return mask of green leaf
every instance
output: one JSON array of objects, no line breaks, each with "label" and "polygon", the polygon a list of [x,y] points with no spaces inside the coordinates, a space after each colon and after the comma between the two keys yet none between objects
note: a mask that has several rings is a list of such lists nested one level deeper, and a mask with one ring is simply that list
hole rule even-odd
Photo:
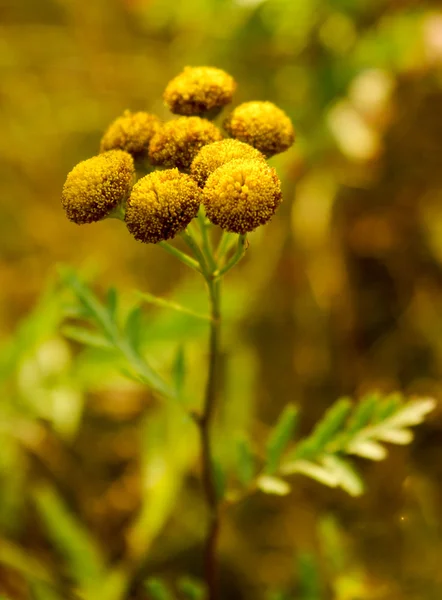
[{"label": "green leaf", "polygon": [[101,335],[101,334],[82,327],[71,325],[66,325],[61,328],[61,333],[66,337],[83,345],[105,349],[112,349],[114,345],[110,343],[108,339]]},{"label": "green leaf", "polygon": [[330,487],[335,487],[340,486],[352,496],[358,496],[362,494],[364,490],[364,485],[359,475],[349,462],[333,454],[326,454],[320,457],[318,463],[302,459],[292,461],[285,464],[281,467],[281,472],[286,475],[298,473],[305,475],[321,483]]},{"label": "green leaf", "polygon": [[75,272],[69,268],[65,267],[60,269],[60,273],[62,280],[73,292],[84,307],[88,310],[91,315],[100,326],[110,341],[114,342],[117,336],[116,328],[110,317],[108,310],[97,298],[84,282],[82,282]]},{"label": "green leaf", "polygon": [[385,448],[380,444],[372,440],[356,438],[351,440],[345,449],[348,454],[353,454],[370,460],[379,461],[383,460],[387,456],[387,452]]},{"label": "green leaf", "polygon": [[181,397],[184,389],[185,376],[186,372],[186,363],[185,358],[184,347],[181,343],[177,349],[174,360],[173,367],[173,379],[177,393],[178,397]]},{"label": "green leaf", "polygon": [[142,334],[142,314],[141,307],[137,305],[128,314],[124,328],[124,334],[127,340],[131,346],[137,351],[139,350],[141,344]]},{"label": "green leaf", "polygon": [[173,600],[173,596],[164,583],[160,580],[152,577],[148,579],[145,583],[145,587],[147,592],[149,596],[149,600]]},{"label": "green leaf", "polygon": [[[77,276],[72,270],[66,268],[61,270],[61,275],[63,280],[73,291],[85,307],[87,307],[108,338],[125,357],[136,374],[145,383],[166,397],[175,398],[176,394],[148,364],[137,351],[133,344],[134,339],[122,339],[115,324],[111,320],[107,309],[103,306],[89,289]],[[130,320],[130,326],[126,325],[126,331],[130,337],[132,328],[135,330],[135,326],[136,316],[132,316]],[[136,336],[134,330],[132,337]]]},{"label": "green leaf", "polygon": [[23,358],[28,356],[47,339],[56,335],[57,330],[63,318],[63,300],[59,289],[56,289],[52,281],[46,287],[38,300],[37,304],[30,314],[29,314],[22,320],[9,341],[6,344],[0,343],[0,380],[16,375],[17,366]]},{"label": "green leaf", "polygon": [[344,489],[347,493],[354,497],[359,496],[364,493],[364,484],[360,476],[351,464],[347,461],[335,455],[325,455],[322,460],[324,467],[335,474],[339,486]]},{"label": "green leaf", "polygon": [[186,576],[181,578],[178,582],[178,589],[180,593],[182,593],[185,598],[189,600],[203,600],[205,594],[205,590],[204,585],[200,582],[192,578]]},{"label": "green leaf", "polygon": [[132,370],[128,368],[124,367],[120,368],[120,373],[125,377],[131,381],[138,384],[146,385],[147,383],[147,379],[140,373],[138,369],[134,369]]},{"label": "green leaf", "polygon": [[111,321],[115,322],[116,320],[118,305],[118,293],[115,287],[110,287],[107,293],[107,305],[108,311]]},{"label": "green leaf", "polygon": [[127,340],[117,342],[116,347],[125,357],[133,371],[131,378],[137,379],[142,383],[150,387],[167,398],[176,400],[177,396],[176,391],[164,381],[160,375],[153,370],[144,358],[131,346]]},{"label": "green leaf", "polygon": [[385,398],[377,405],[373,418],[374,423],[382,422],[386,420],[400,409],[403,404],[403,399],[400,393],[395,393],[390,395]]},{"label": "green leaf", "polygon": [[275,495],[284,496],[290,493],[291,489],[290,485],[285,481],[283,479],[267,475],[261,475],[257,481],[257,488],[266,493]]},{"label": "green leaf", "polygon": [[352,402],[347,398],[341,398],[335,402],[325,414],[319,423],[315,427],[309,438],[311,445],[318,451],[322,450],[328,443],[332,441],[335,436],[343,430],[352,408]]},{"label": "green leaf", "polygon": [[349,565],[353,564],[353,556],[348,544],[348,541],[336,519],[330,512],[324,516],[320,517],[317,526],[318,538],[321,557],[325,559],[327,564],[330,569],[330,573],[334,578],[339,573],[347,573]]},{"label": "green leaf", "polygon": [[[149,365],[145,359],[140,355],[136,346],[140,330],[139,319],[139,306],[131,312],[126,323],[126,332],[127,338],[121,338],[118,328],[111,320],[107,310],[96,298],[92,292],[79,279],[72,270],[66,269],[62,271],[63,280],[72,289],[79,299],[89,310],[103,330],[110,342],[123,354],[134,372],[132,376],[166,397],[176,399],[176,392],[167,384],[163,380]],[[90,343],[93,338],[89,338]]]},{"label": "green leaf", "polygon": [[70,319],[83,320],[87,319],[91,317],[90,311],[84,307],[85,306],[81,304],[77,303],[73,303],[65,304],[62,309],[62,312],[64,319]]},{"label": "green leaf", "polygon": [[265,472],[270,475],[275,472],[277,468],[282,455],[293,436],[297,421],[298,414],[298,410],[294,405],[290,404],[285,407],[271,433],[268,440],[266,450],[266,461]]},{"label": "green leaf", "polygon": [[413,441],[414,437],[413,432],[407,429],[382,428],[376,435],[377,439],[385,442],[400,445],[407,445]]},{"label": "green leaf", "polygon": [[[353,496],[358,496],[364,492],[363,482],[349,461],[343,459],[342,454],[352,454],[376,461],[383,460],[387,454],[385,447],[378,442],[385,442],[404,445],[412,442],[413,434],[408,427],[419,424],[435,406],[434,400],[426,398],[412,401],[400,406],[400,398],[397,394],[388,397],[385,402],[379,394],[371,394],[364,397],[349,418],[351,403],[346,399],[339,400],[328,412],[309,437],[300,443],[296,449],[280,467],[280,472],[284,475],[301,473],[331,487],[340,487]],[[386,420],[378,420],[384,416]]]},{"label": "green leaf", "polygon": [[368,425],[372,420],[381,401],[381,397],[379,393],[371,393],[364,396],[356,406],[347,426],[346,435],[350,438],[357,432]]},{"label": "green leaf", "polygon": [[246,487],[250,484],[254,477],[256,469],[255,459],[249,439],[245,436],[241,436],[236,441],[236,474],[241,484]]},{"label": "green leaf", "polygon": [[207,321],[211,321],[211,316],[203,314],[194,311],[174,302],[161,298],[155,296],[149,293],[143,292],[137,292],[138,297],[145,302],[159,307],[166,308],[173,310],[177,312],[183,313],[193,317]]},{"label": "green leaf", "polygon": [[402,408],[388,419],[388,426],[395,428],[402,428],[417,425],[423,422],[427,414],[433,411],[436,406],[436,401],[432,398],[424,398],[410,401]]},{"label": "green leaf", "polygon": [[289,475],[297,473],[305,475],[321,483],[330,487],[336,487],[338,484],[337,474],[322,466],[309,460],[299,459],[288,462],[281,467],[281,473],[285,475]]},{"label": "green leaf", "polygon": [[64,555],[71,574],[79,585],[90,586],[94,584],[102,577],[104,570],[103,560],[97,547],[92,537],[68,509],[56,491],[48,486],[43,486],[34,490],[33,496],[39,514],[49,538],[56,548]]},{"label": "green leaf", "polygon": [[301,552],[297,558],[296,564],[299,582],[299,600],[323,600],[324,596],[324,591],[321,579],[321,571],[318,559],[313,553],[305,552]]},{"label": "green leaf", "polygon": [[289,453],[289,458],[293,460],[304,459],[308,460],[314,458],[318,454],[318,450],[314,441],[311,437],[307,437],[299,442],[295,447],[293,451]]},{"label": "green leaf", "polygon": [[356,454],[372,460],[381,460],[386,457],[387,452],[385,448],[377,442],[381,441],[394,444],[405,445],[410,443],[413,439],[413,432],[407,428],[422,422],[425,417],[435,406],[435,400],[428,398],[410,401],[401,407],[383,421],[378,421],[375,425],[370,425],[357,431],[347,442],[345,446],[346,453]]}]

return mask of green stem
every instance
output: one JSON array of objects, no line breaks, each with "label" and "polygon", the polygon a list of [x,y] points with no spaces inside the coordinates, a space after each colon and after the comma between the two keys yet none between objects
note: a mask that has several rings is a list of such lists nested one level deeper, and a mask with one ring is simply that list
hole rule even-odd
[{"label": "green stem", "polygon": [[212,280],[208,283],[210,296],[211,317],[209,345],[209,369],[203,409],[202,413],[198,420],[202,458],[202,480],[205,498],[209,514],[209,522],[205,540],[204,555],[204,570],[207,589],[207,600],[218,600],[218,587],[217,546],[220,528],[220,512],[216,486],[210,430],[215,410],[217,393],[219,386],[219,342],[221,313],[220,308],[220,282]]},{"label": "green stem", "polygon": [[203,207],[201,205],[198,215],[198,219],[202,238],[204,255],[207,260],[208,265],[211,271],[215,271],[217,265],[214,256],[208,228],[206,218]]},{"label": "green stem", "polygon": [[192,258],[186,254],[165,241],[161,241],[157,244],[177,258],[182,262],[196,271],[201,272],[200,266],[197,261]]},{"label": "green stem", "polygon": [[199,224],[194,218],[189,224],[187,227],[187,231],[194,239],[198,244],[201,238],[201,234],[199,226]]},{"label": "green stem", "polygon": [[199,263],[200,269],[204,276],[207,281],[211,279],[211,273],[207,265],[206,260],[202,251],[197,243],[194,238],[188,230],[183,230],[180,234],[183,239],[188,246],[192,251],[195,257]]},{"label": "green stem", "polygon": [[213,275],[217,278],[221,277],[231,269],[241,260],[245,253],[247,248],[247,234],[241,234],[238,239],[238,245],[236,250],[234,254],[224,267],[215,272]]},{"label": "green stem", "polygon": [[218,600],[219,594],[217,549],[220,526],[220,510],[216,482],[211,435],[211,429],[216,406],[217,394],[220,386],[219,375],[219,347],[221,312],[220,302],[221,280],[215,276],[217,264],[214,258],[207,235],[206,223],[200,218],[200,222],[203,246],[202,251],[189,229],[181,233],[184,240],[191,249],[199,263],[208,287],[210,308],[209,365],[202,413],[194,418],[198,427],[200,440],[202,468],[202,486],[209,519],[204,544],[204,576],[207,588],[207,595],[206,600]]},{"label": "green stem", "polygon": [[234,243],[236,238],[235,234],[229,232],[223,231],[222,236],[217,248],[216,253],[216,258],[219,260],[223,258],[227,254],[231,247]]},{"label": "green stem", "polygon": [[125,220],[125,205],[124,203],[120,203],[111,210],[108,214],[106,218],[114,218],[120,220],[124,222]]}]

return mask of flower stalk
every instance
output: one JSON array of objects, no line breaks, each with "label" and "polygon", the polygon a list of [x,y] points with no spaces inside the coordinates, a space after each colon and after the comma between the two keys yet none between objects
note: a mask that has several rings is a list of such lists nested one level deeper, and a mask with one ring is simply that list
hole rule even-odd
[{"label": "flower stalk", "polygon": [[218,393],[220,386],[220,372],[219,367],[220,345],[221,309],[221,280],[216,274],[218,270],[218,264],[213,254],[210,233],[204,214],[200,212],[199,220],[203,245],[201,249],[190,232],[186,232],[184,239],[193,252],[196,259],[200,261],[201,271],[206,281],[209,294],[210,316],[208,371],[204,400],[201,413],[195,418],[199,431],[201,452],[202,484],[204,496],[208,514],[208,523],[204,543],[204,576],[207,588],[207,600],[218,600],[219,596],[218,568],[217,551],[220,528],[220,509],[216,481],[211,432],[217,404]]},{"label": "flower stalk", "polygon": [[243,257],[247,249],[247,238],[246,234],[238,236],[237,248],[235,252],[231,258],[225,265],[225,266],[215,272],[214,275],[219,278],[221,277],[235,266]]},{"label": "flower stalk", "polygon": [[209,366],[203,410],[198,421],[200,436],[202,463],[202,483],[209,515],[209,519],[204,546],[204,569],[208,600],[218,600],[218,581],[217,548],[220,526],[219,502],[217,494],[211,438],[211,428],[216,407],[217,393],[219,386],[219,361],[221,316],[220,303],[220,287],[219,282],[213,280],[209,285],[211,310],[210,311],[211,316],[209,344]]},{"label": "flower stalk", "polygon": [[191,257],[178,249],[166,241],[162,241],[157,244],[160,246],[170,254],[191,268],[201,273],[201,268],[199,263]]}]

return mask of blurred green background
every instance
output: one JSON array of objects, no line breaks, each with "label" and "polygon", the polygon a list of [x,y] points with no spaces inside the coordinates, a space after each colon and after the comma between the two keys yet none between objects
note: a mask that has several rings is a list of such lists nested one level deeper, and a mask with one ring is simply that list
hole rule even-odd
[{"label": "blurred green background", "polygon": [[[272,100],[291,116],[298,136],[294,148],[270,160],[283,181],[284,203],[270,224],[250,236],[250,250],[240,267],[226,277],[224,351],[225,388],[219,430],[230,437],[247,427],[259,444],[287,401],[302,406],[304,433],[340,394],[358,396],[371,388],[440,397],[442,378],[442,17],[437,1],[406,0],[0,0],[0,333],[2,338],[0,424],[0,590],[7,598],[52,600],[79,597],[72,592],[101,579],[104,583],[89,598],[147,598],[142,581],[152,574],[172,580],[181,575],[200,576],[202,509],[197,483],[197,450],[192,427],[140,386],[120,375],[121,359],[68,342],[59,331],[68,298],[57,282],[55,264],[68,263],[87,275],[101,293],[113,285],[122,291],[124,307],[134,302],[133,289],[146,290],[204,310],[206,296],[201,281],[157,247],[137,244],[114,219],[82,228],[68,222],[60,206],[60,194],[67,172],[79,161],[96,154],[103,129],[125,109],[147,110],[169,119],[161,97],[166,83],[186,65],[213,65],[227,70],[239,82],[234,104],[253,99]],[[286,500],[257,495],[226,514],[221,542],[223,598],[274,599],[282,588],[298,600],[440,600],[442,596],[442,434],[440,409],[419,430],[413,447],[393,449],[384,464],[361,465],[370,491],[359,500],[299,478]],[[147,353],[158,369],[168,369],[180,343],[185,348],[191,390],[202,390],[207,326],[187,315],[145,308],[143,338]]]}]

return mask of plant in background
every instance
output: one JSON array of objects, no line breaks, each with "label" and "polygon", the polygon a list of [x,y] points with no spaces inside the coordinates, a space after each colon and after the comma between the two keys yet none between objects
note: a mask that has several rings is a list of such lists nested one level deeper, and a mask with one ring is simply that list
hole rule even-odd
[{"label": "plant in background", "polygon": [[[234,475],[227,473],[215,450],[213,434],[217,409],[223,401],[220,364],[223,278],[244,256],[248,247],[247,234],[270,221],[282,200],[281,187],[276,170],[267,164],[266,158],[288,149],[295,139],[293,127],[286,114],[270,102],[247,102],[237,107],[227,118],[224,126],[231,138],[224,138],[220,129],[209,120],[231,101],[236,85],[231,77],[219,69],[205,67],[187,68],[166,87],[164,99],[171,111],[181,116],[162,125],[153,114],[127,112],[112,123],[101,141],[100,154],[79,164],[69,173],[62,194],[62,204],[70,220],[81,225],[112,216],[124,222],[130,234],[140,242],[157,244],[200,275],[206,284],[210,309],[208,315],[200,315],[210,326],[206,391],[197,411],[195,403],[183,390],[184,363],[178,356],[174,377],[168,381],[151,366],[137,344],[138,305],[122,327],[117,316],[117,295],[111,292],[106,303],[102,302],[71,269],[63,269],[63,281],[74,293],[81,306],[81,313],[96,329],[71,324],[66,331],[69,336],[83,343],[116,349],[126,360],[132,377],[145,384],[166,401],[176,401],[176,410],[184,410],[198,429],[201,454],[201,482],[207,510],[207,525],[204,543],[204,596],[211,600],[219,598],[217,543],[224,509],[258,490],[271,494],[284,495],[290,492],[289,479],[299,472],[331,487],[340,487],[355,496],[363,493],[363,482],[349,459],[352,455],[374,460],[384,459],[386,452],[384,443],[407,444],[413,439],[409,427],[419,424],[434,405],[431,399],[404,400],[400,395],[369,394],[356,404],[348,399],[341,399],[333,405],[307,438],[295,441],[298,412],[295,406],[287,406],[269,435],[265,448],[258,450],[246,432],[237,443]],[[160,580],[147,581],[148,594],[154,599],[171,598],[171,593]],[[180,594],[190,598],[202,597],[201,588],[188,581],[180,584]],[[186,308],[143,294],[143,300],[185,311]],[[135,165],[148,173],[135,181]],[[181,248],[167,241],[181,239]]]}]

